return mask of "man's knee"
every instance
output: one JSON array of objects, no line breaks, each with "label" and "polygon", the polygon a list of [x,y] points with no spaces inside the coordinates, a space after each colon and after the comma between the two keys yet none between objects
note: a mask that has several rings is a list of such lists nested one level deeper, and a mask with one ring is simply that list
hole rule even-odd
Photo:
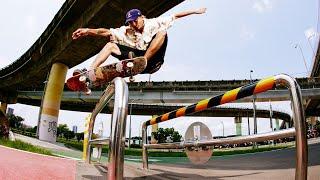
[{"label": "man's knee", "polygon": [[112,51],[110,52],[117,54],[118,55],[122,54],[120,52],[120,50],[116,43],[110,42],[108,42],[104,47],[105,51],[106,50]]}]

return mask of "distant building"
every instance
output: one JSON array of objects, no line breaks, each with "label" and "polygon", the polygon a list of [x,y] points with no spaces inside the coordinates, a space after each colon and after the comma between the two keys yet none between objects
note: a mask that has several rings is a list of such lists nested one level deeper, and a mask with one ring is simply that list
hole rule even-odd
[{"label": "distant building", "polygon": [[77,126],[73,126],[72,128],[74,133],[77,133]]},{"label": "distant building", "polygon": [[14,109],[12,108],[8,108],[7,111],[7,115],[13,115],[14,111]]}]

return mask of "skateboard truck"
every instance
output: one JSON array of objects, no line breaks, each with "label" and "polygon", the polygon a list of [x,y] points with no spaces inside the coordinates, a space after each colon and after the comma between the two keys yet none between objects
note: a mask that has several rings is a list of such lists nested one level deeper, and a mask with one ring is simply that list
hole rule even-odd
[{"label": "skateboard truck", "polygon": [[85,75],[81,75],[79,78],[79,81],[83,83],[85,83],[87,88],[86,87],[87,91],[85,93],[86,95],[90,95],[91,93],[91,89],[89,87],[89,82],[86,82],[87,78]]},{"label": "skateboard truck", "polygon": [[132,75],[132,70],[134,66],[135,65],[131,62],[129,62],[128,61],[127,66],[129,69],[130,74],[129,79],[130,82],[134,82],[135,80],[135,79]]},{"label": "skateboard truck", "polygon": [[[129,70],[130,74],[129,79],[130,82],[134,82],[135,80],[135,79],[132,75],[132,70],[134,66],[133,62],[128,62],[126,65]],[[130,51],[128,54],[128,56],[130,59],[134,58],[135,55],[134,52]]]}]

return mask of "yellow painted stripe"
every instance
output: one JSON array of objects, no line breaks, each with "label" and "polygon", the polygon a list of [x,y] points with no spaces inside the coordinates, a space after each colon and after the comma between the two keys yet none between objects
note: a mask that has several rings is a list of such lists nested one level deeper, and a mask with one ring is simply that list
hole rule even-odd
[{"label": "yellow painted stripe", "polygon": [[51,108],[45,107],[43,107],[42,112],[42,114],[50,115],[53,116],[58,117],[59,113],[59,110]]},{"label": "yellow painted stripe", "polygon": [[176,117],[184,116],[185,115],[186,107],[184,107],[179,109],[178,109],[176,113]]},{"label": "yellow painted stripe", "polygon": [[220,104],[224,104],[232,101],[235,101],[238,93],[241,88],[241,87],[233,90],[231,90],[229,91],[224,94],[220,102]]},{"label": "yellow painted stripe", "polygon": [[206,100],[203,100],[197,103],[196,107],[195,108],[195,112],[201,111],[202,110],[207,109],[207,104],[208,106],[209,99],[204,99]]},{"label": "yellow painted stripe", "polygon": [[150,125],[156,124],[156,119],[157,117],[153,118],[150,120]]},{"label": "yellow painted stripe", "polygon": [[258,82],[254,90],[254,94],[255,94],[259,93],[264,92],[273,88],[275,81],[275,77],[271,77],[269,78],[263,79]]},{"label": "yellow painted stripe", "polygon": [[161,121],[165,121],[169,119],[169,113],[167,113],[163,115],[162,114]]}]

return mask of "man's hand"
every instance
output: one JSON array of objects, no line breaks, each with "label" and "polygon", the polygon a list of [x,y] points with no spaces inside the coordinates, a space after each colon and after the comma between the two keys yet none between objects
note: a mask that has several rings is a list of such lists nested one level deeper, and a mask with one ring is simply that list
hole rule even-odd
[{"label": "man's hand", "polygon": [[77,30],[73,32],[72,37],[74,40],[84,36],[86,36],[90,33],[88,33],[89,29],[87,28],[81,28],[77,29]]},{"label": "man's hand", "polygon": [[195,10],[195,12],[193,13],[197,14],[201,14],[205,13],[207,8],[202,8]]}]

